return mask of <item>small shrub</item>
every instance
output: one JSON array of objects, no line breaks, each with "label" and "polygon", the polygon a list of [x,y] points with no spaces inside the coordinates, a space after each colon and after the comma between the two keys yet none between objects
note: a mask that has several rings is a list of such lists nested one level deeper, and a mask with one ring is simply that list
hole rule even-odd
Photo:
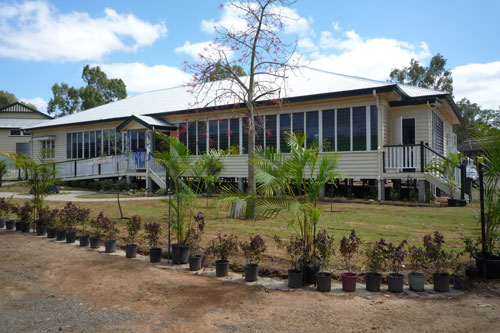
[{"label": "small shrub", "polygon": [[135,244],[135,241],[139,232],[141,228],[141,218],[138,216],[132,216],[132,218],[127,221],[127,232],[128,230],[127,244]]},{"label": "small shrub", "polygon": [[355,230],[353,229],[350,234],[349,238],[343,237],[340,244],[340,251],[343,257],[345,263],[345,267],[347,268],[349,272],[352,272],[354,267],[354,262],[355,256],[358,252],[359,246],[361,242],[360,238],[358,238]]},{"label": "small shrub", "polygon": [[366,263],[369,272],[375,273],[380,271],[384,268],[385,259],[387,251],[387,242],[382,238],[378,241],[373,243],[369,243],[365,249]]},{"label": "small shrub", "polygon": [[429,235],[425,235],[423,239],[426,259],[432,264],[434,265],[435,271],[437,273],[441,273],[444,269],[450,262],[452,258],[452,254],[443,249],[442,246],[445,243],[444,238],[438,231],[435,231],[433,236]]},{"label": "small shrub", "polygon": [[229,255],[238,251],[238,247],[237,236],[233,235],[225,235],[227,234],[222,235],[218,233],[217,237],[210,241],[210,245],[208,249],[208,252],[213,254],[217,259],[223,261],[227,261]]},{"label": "small shrub", "polygon": [[92,235],[95,237],[102,237],[105,231],[105,227],[103,226],[108,225],[109,221],[110,222],[108,218],[104,216],[103,212],[100,212],[98,216],[94,219],[92,219],[90,224],[92,229]]},{"label": "small shrub", "polygon": [[200,245],[202,236],[204,232],[205,222],[204,216],[201,211],[199,212],[193,217],[196,223],[192,225],[188,231],[187,238],[185,243],[190,245],[190,250],[193,255],[197,255],[201,254],[201,250],[202,250]]},{"label": "small shrub", "polygon": [[371,186],[369,192],[369,198],[375,200],[379,199],[378,198],[378,187],[376,186]]},{"label": "small shrub", "polygon": [[51,210],[47,208],[43,208],[38,212],[39,216],[39,219],[42,224],[46,224],[47,226],[52,228],[57,227],[57,223],[59,214],[59,209],[53,209]]},{"label": "small shrub", "polygon": [[399,195],[397,191],[395,189],[391,188],[390,191],[389,196],[391,201],[398,201],[399,199]]},{"label": "small shrub", "polygon": [[104,239],[109,241],[117,239],[116,238],[117,233],[118,235],[118,230],[116,226],[116,222],[109,220],[111,219],[105,218],[102,222],[102,226]]},{"label": "small shrub", "polygon": [[426,264],[426,257],[424,249],[420,247],[413,245],[408,248],[408,258],[410,262],[409,267],[414,271],[416,271]]},{"label": "small shrub", "polygon": [[33,214],[33,208],[30,204],[29,202],[25,202],[23,206],[19,206],[13,205],[12,208],[12,212],[17,215],[20,221],[23,222],[31,222]]},{"label": "small shrub", "polygon": [[417,202],[418,200],[418,192],[414,189],[412,189],[409,193],[409,201],[413,202]]},{"label": "small shrub", "polygon": [[319,231],[316,236],[315,241],[316,250],[318,251],[320,256],[322,260],[322,268],[324,272],[330,263],[330,261],[333,256],[335,252],[334,241],[334,235],[328,235],[327,229],[322,229],[324,230]]},{"label": "small shrub", "polygon": [[302,240],[297,236],[291,236],[289,241],[285,242],[278,236],[274,236],[274,239],[277,244],[278,249],[285,248],[290,260],[291,266],[292,269],[297,270],[299,266],[299,257],[304,253],[303,249]]},{"label": "small shrub", "polygon": [[248,264],[258,264],[262,258],[262,254],[266,251],[267,248],[264,239],[259,235],[255,235],[254,237],[250,236],[250,242],[240,242],[240,247],[246,259]]},{"label": "small shrub", "polygon": [[397,246],[395,246],[391,243],[390,242],[387,246],[386,259],[388,262],[390,266],[393,273],[399,274],[403,262],[407,255],[407,253],[405,250],[405,246],[407,243],[406,239]]},{"label": "small shrub", "polygon": [[145,237],[147,240],[149,244],[150,248],[157,248],[158,246],[161,229],[161,227],[159,223],[148,223],[144,225],[145,233]]},{"label": "small shrub", "polygon": [[0,219],[7,218],[8,218],[9,212],[11,211],[12,207],[12,205],[4,198],[0,198]]},{"label": "small shrub", "polygon": [[64,226],[68,232],[74,232],[77,225],[81,225],[85,227],[85,223],[89,216],[91,210],[80,208],[71,202],[67,202],[63,209],[59,210],[59,214],[61,222]]}]

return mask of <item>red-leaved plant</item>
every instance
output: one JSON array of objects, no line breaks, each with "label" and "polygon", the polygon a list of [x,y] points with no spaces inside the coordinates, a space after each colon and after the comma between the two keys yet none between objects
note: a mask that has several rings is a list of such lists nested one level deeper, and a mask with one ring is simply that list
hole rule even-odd
[{"label": "red-leaved plant", "polygon": [[246,259],[248,264],[258,264],[261,260],[263,254],[267,248],[264,240],[259,234],[254,236],[250,236],[250,240],[247,242],[240,242],[240,247]]},{"label": "red-leaved plant", "polygon": [[360,238],[357,235],[355,230],[353,229],[350,234],[349,238],[343,237],[340,244],[340,251],[343,257],[345,264],[346,269],[347,268],[348,272],[353,272],[354,268],[354,262],[355,256],[358,252],[359,246],[361,242]]},{"label": "red-leaved plant", "polygon": [[238,251],[238,243],[237,236],[233,235],[225,235],[227,234],[222,235],[218,233],[217,237],[211,240],[209,248],[208,247],[208,252],[213,254],[218,260],[223,261],[227,261],[229,255],[234,253]]},{"label": "red-leaved plant", "polygon": [[85,222],[87,222],[90,213],[90,209],[81,208],[77,206],[71,202],[67,202],[66,204],[60,212],[60,218],[67,231],[68,232],[72,232],[76,231],[76,226],[81,225],[85,228]]},{"label": "red-leaved plant", "polygon": [[127,225],[128,236],[127,239],[127,244],[131,245],[134,244],[138,234],[141,228],[141,220],[140,216],[135,215],[137,216],[133,216],[128,220]]},{"label": "red-leaved plant", "polygon": [[145,233],[145,237],[148,241],[149,245],[151,249],[159,247],[158,246],[159,238],[160,236],[161,228],[160,224],[156,223],[148,223],[144,225]]}]

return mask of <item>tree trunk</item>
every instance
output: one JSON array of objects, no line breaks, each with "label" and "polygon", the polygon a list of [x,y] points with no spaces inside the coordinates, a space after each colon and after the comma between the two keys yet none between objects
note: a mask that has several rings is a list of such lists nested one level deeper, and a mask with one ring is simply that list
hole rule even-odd
[{"label": "tree trunk", "polygon": [[[255,149],[255,128],[253,106],[251,103],[248,108],[249,129],[248,140],[248,191],[252,196],[256,196],[256,184],[254,164],[250,163],[254,155]],[[247,203],[245,217],[248,219],[254,218],[255,201],[252,199],[246,201]]]}]

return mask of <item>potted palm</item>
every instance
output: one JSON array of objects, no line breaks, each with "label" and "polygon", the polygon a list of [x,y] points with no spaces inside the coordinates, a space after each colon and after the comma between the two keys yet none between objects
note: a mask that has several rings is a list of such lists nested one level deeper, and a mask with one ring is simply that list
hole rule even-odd
[{"label": "potted palm", "polygon": [[116,226],[116,222],[112,221],[108,218],[105,217],[102,221],[102,226],[103,234],[105,249],[105,253],[112,253],[116,252],[116,236],[118,232],[118,230]]},{"label": "potted palm", "polygon": [[202,249],[200,244],[203,233],[204,232],[205,222],[203,214],[200,212],[194,216],[195,223],[189,233],[188,243],[190,246],[190,255],[188,259],[190,271],[197,271],[201,269],[203,257],[202,253]]},{"label": "potted palm", "polygon": [[329,263],[335,252],[334,243],[334,236],[329,236],[326,228],[317,233],[315,241],[315,246],[322,260],[321,265],[322,271],[316,273],[316,286],[318,291],[324,292],[328,292],[331,290],[331,286],[332,274],[327,271]]},{"label": "potted palm", "polygon": [[75,243],[76,239],[76,230],[77,226],[85,223],[88,218],[90,211],[89,209],[82,209],[75,205],[71,202],[67,202],[66,204],[60,212],[60,217],[62,221],[66,228],[66,243]]},{"label": "potted palm", "polygon": [[258,275],[259,263],[262,257],[262,255],[266,250],[266,245],[264,240],[259,234],[254,236],[250,236],[250,240],[247,242],[240,242],[240,247],[245,257],[247,262],[244,267],[245,281],[250,282],[256,281],[258,279]]},{"label": "potted palm", "polygon": [[288,269],[288,288],[298,288],[302,286],[303,274],[302,270],[300,269],[299,260],[300,255],[303,253],[302,243],[301,239],[297,236],[291,236],[289,242],[284,242],[279,236],[274,236],[274,239],[277,244],[278,249],[285,248],[290,260],[290,269]]},{"label": "potted palm", "polygon": [[447,158],[436,158],[432,160],[426,167],[426,171],[430,172],[434,172],[440,175],[445,180],[450,193],[449,192],[450,197],[448,200],[448,207],[454,207],[457,205],[457,201],[454,197],[454,194],[457,189],[459,185],[455,179],[455,170],[461,163],[463,159],[463,155],[459,152],[455,153],[449,152]]},{"label": "potted palm", "polygon": [[398,246],[394,246],[391,242],[387,245],[386,260],[388,260],[389,265],[393,271],[387,275],[388,288],[390,292],[399,293],[403,291],[404,279],[404,275],[400,273],[401,268],[403,262],[407,255],[405,248],[407,241],[403,240]]},{"label": "potted palm", "polygon": [[90,247],[94,249],[98,249],[101,245],[101,238],[103,234],[104,228],[103,230],[103,226],[105,223],[107,218],[104,216],[103,212],[100,212],[98,216],[94,219],[92,219],[90,223],[91,229],[90,243]]},{"label": "potted palm", "polygon": [[409,286],[410,290],[419,292],[424,291],[425,279],[425,275],[421,272],[416,271],[423,267],[426,263],[426,257],[424,249],[420,247],[413,245],[408,248],[409,267],[412,271],[408,273],[408,278]]},{"label": "potted palm", "polygon": [[127,230],[128,234],[126,248],[125,246],[126,253],[126,257],[129,258],[135,258],[137,254],[137,245],[135,242],[137,238],[137,236],[141,228],[141,219],[140,217],[136,215],[137,216],[132,216],[127,222]]},{"label": "potted palm", "polygon": [[433,275],[434,291],[441,292],[448,292],[449,290],[450,276],[448,272],[446,272],[445,267],[450,259],[451,257],[449,253],[441,247],[444,242],[444,237],[437,231],[435,231],[433,236],[429,235],[425,235],[423,240],[426,258],[430,263],[434,265],[435,271]]},{"label": "potted palm", "polygon": [[479,247],[480,241],[476,239],[469,237],[464,237],[464,254],[468,254],[469,261],[465,268],[465,275],[468,280],[474,280],[479,277],[479,273],[476,267],[473,263],[474,257],[481,253]]},{"label": "potted palm", "polygon": [[[21,231],[22,232],[26,233],[30,231],[30,225],[33,215],[33,208],[30,204],[29,202],[25,202],[24,205],[20,206],[13,206],[13,212],[17,215],[19,220],[16,225],[16,231]],[[18,224],[19,226],[19,230],[18,229]]]},{"label": "potted palm", "polygon": [[158,246],[161,229],[160,224],[156,223],[148,223],[144,225],[145,237],[149,244],[150,248],[149,250],[150,262],[153,263],[161,262],[162,252],[162,248],[159,248]]},{"label": "potted palm", "polygon": [[222,235],[218,233],[217,237],[211,240],[208,250],[208,253],[212,253],[216,258],[215,264],[216,268],[216,277],[224,277],[228,275],[229,265],[228,256],[238,251],[238,241],[236,236],[232,235]]},{"label": "potted palm", "polygon": [[356,290],[357,274],[353,272],[355,267],[354,262],[359,249],[359,246],[361,242],[360,238],[357,235],[355,230],[353,229],[350,234],[348,238],[344,236],[340,243],[340,251],[342,256],[344,260],[344,264],[348,271],[341,273],[342,285],[343,290],[347,292],[353,292]]},{"label": "potted palm", "polygon": [[380,272],[383,269],[387,250],[387,242],[382,238],[378,241],[373,243],[369,243],[366,248],[364,253],[366,257],[366,264],[368,271],[365,275],[366,290],[373,292],[379,292],[380,290],[382,275]]}]

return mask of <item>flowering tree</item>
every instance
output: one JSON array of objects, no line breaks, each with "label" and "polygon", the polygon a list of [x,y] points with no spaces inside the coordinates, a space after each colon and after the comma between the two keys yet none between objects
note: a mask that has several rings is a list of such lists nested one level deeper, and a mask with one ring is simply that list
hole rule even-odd
[{"label": "flowering tree", "polygon": [[[268,104],[280,105],[283,101],[284,92],[286,88],[286,75],[288,71],[296,68],[298,59],[293,56],[295,49],[296,43],[288,43],[280,38],[280,33],[284,30],[285,24],[296,18],[287,16],[287,8],[295,2],[291,0],[277,0],[233,1],[229,0],[227,4],[219,6],[236,12],[241,22],[230,27],[219,25],[214,27],[217,37],[199,56],[199,62],[191,64],[185,61],[185,69],[193,74],[189,87],[196,100],[196,108],[212,108],[216,111],[231,112],[243,112],[247,118],[244,131],[248,133],[248,156],[250,161],[253,156],[255,149],[255,140],[256,126],[254,120],[254,116],[258,115],[258,107],[262,104]],[[254,166],[249,162],[248,167],[248,176],[249,192],[255,195],[256,191]],[[215,79],[222,71],[224,80]],[[241,76],[240,68],[244,70],[247,76]]]}]

